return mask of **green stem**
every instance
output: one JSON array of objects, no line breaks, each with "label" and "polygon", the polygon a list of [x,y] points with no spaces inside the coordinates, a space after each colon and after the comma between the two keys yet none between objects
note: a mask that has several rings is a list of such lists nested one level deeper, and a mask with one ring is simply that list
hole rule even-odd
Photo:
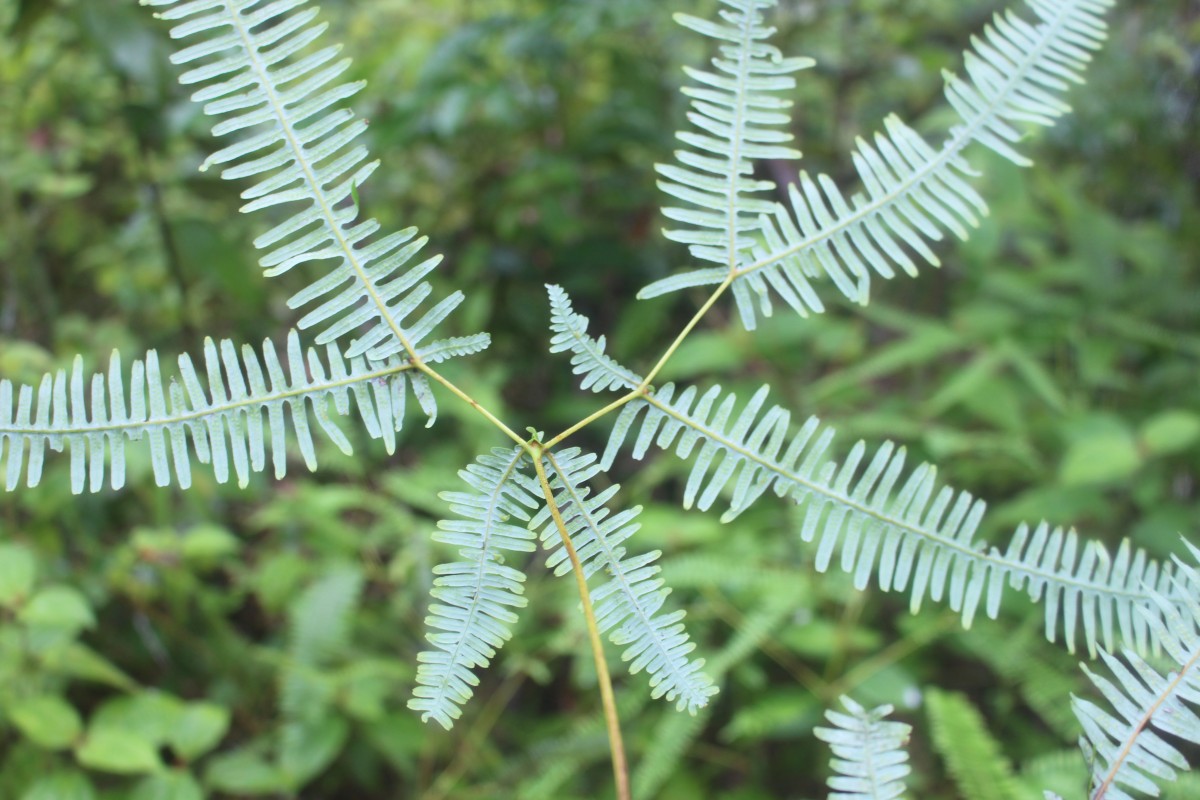
[{"label": "green stem", "polygon": [[584,614],[597,674],[610,745],[610,750],[618,800],[631,800],[628,765],[620,729],[620,725],[611,678],[604,655],[600,632],[596,621],[585,574],[578,555],[556,502],[546,472],[542,457],[546,447],[535,443],[530,446],[535,453],[533,459],[537,475],[550,511],[567,553],[575,576]]}]

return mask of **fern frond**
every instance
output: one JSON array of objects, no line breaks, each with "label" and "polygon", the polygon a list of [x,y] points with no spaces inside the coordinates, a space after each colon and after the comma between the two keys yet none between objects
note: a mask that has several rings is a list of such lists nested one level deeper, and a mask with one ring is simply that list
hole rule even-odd
[{"label": "fern frond", "polygon": [[[893,115],[885,119],[885,131],[875,135],[872,143],[860,137],[853,159],[864,189],[847,199],[829,176],[801,174],[799,186],[789,186],[790,209],[776,203],[761,216],[761,239],[736,266],[732,287],[743,324],[753,330],[758,313],[772,314],[772,292],[803,316],[825,308],[812,281],[827,275],[842,294],[854,302],[867,303],[872,271],[884,278],[893,278],[897,269],[916,276],[919,260],[936,267],[940,262],[928,243],[940,241],[948,231],[964,240],[988,207],[965,178],[976,174],[961,154],[975,141],[1022,166],[1031,163],[1012,147],[1022,138],[1019,124],[1049,126],[1070,109],[1058,96],[1078,82],[1092,54],[1105,40],[1104,14],[1113,0],[1030,0],[1039,22],[1030,24],[1011,11],[997,15],[964,55],[968,80],[946,73],[946,97],[960,119],[938,150]],[[648,286],[639,296],[646,297],[688,286],[718,284],[729,277],[723,270],[697,270]]]},{"label": "fern frond", "polygon": [[574,373],[581,376],[581,386],[594,392],[635,388],[641,383],[642,378],[619,364],[605,353],[606,341],[604,336],[594,339],[587,335],[588,318],[573,311],[569,296],[560,286],[547,285],[551,309],[551,329],[554,334],[550,341],[550,352],[557,353],[569,350],[572,354],[571,363]]},{"label": "fern frond", "polygon": [[231,463],[239,485],[245,486],[251,473],[265,469],[265,437],[269,431],[275,477],[286,474],[287,417],[291,417],[293,436],[309,469],[316,469],[316,455],[309,423],[310,410],[329,439],[348,455],[352,450],[349,440],[330,416],[325,400],[333,398],[337,415],[349,415],[352,396],[362,425],[373,438],[382,438],[390,454],[403,421],[406,385],[410,385],[427,413],[437,413],[425,377],[397,358],[369,365],[362,357],[345,360],[334,346],[327,347],[324,362],[315,348],[303,353],[297,332],[289,332],[284,363],[269,340],[263,344],[262,359],[246,344],[239,353],[231,341],[205,341],[203,366],[207,390],[189,356],[179,356],[179,371],[166,386],[156,351],[133,363],[127,392],[120,354],[114,351],[107,373],[97,373],[87,382],[78,356],[69,377],[65,370],[45,375],[37,389],[0,380],[0,455],[5,461],[5,489],[12,492],[24,475],[27,487],[39,484],[47,447],[56,452],[70,449],[72,492],[101,491],[107,467],[113,490],[125,485],[126,442],[148,438],[156,484],[170,485],[173,463],[175,478],[182,489],[191,486],[191,456],[212,467],[217,482],[227,482]]},{"label": "fern frond", "polygon": [[[1164,591],[1151,592],[1155,610],[1138,609],[1172,663],[1172,671],[1166,676],[1145,662],[1135,651],[1123,649],[1124,662],[1105,650],[1100,654],[1113,676],[1111,680],[1082,667],[1108,701],[1111,711],[1080,697],[1072,698],[1072,706],[1085,732],[1080,741],[1092,764],[1092,800],[1128,800],[1126,789],[1157,796],[1160,782],[1175,780],[1177,770],[1190,770],[1189,764],[1176,747],[1163,738],[1162,733],[1196,745],[1200,743],[1200,720],[1195,707],[1200,706],[1200,594],[1195,590],[1200,580],[1196,567],[1176,558],[1178,574],[1171,580],[1176,590],[1170,597]],[[1200,550],[1187,542],[1193,559],[1200,563]]]},{"label": "fern frond", "polygon": [[723,265],[722,278],[755,242],[750,235],[759,225],[758,217],[773,207],[768,201],[750,196],[775,189],[774,182],[753,178],[753,159],[798,159],[801,153],[782,144],[794,138],[786,131],[791,103],[777,95],[796,86],[790,74],[813,65],[812,59],[784,58],[778,49],[764,42],[775,30],[764,25],[761,10],[775,5],[775,0],[721,0],[730,10],[719,11],[720,21],[711,21],[680,13],[674,17],[678,23],[720,43],[720,57],[712,59],[713,71],[684,68],[694,84],[681,89],[692,100],[688,119],[699,131],[678,132],[677,138],[689,148],[675,152],[679,165],[657,165],[661,190],[690,207],[665,207],[663,214],[686,227],[664,231],[666,238],[688,244],[694,257]]},{"label": "fern frond", "polygon": [[910,772],[906,748],[911,732],[909,725],[884,719],[893,711],[893,706],[885,705],[869,711],[849,697],[843,696],[840,700],[849,714],[827,710],[825,716],[836,728],[814,728],[814,736],[830,744],[834,756],[830,763],[835,774],[829,778],[830,800],[893,800],[902,796],[905,790],[904,779]]},{"label": "fern frond", "polygon": [[978,800],[1018,800],[1024,796],[1016,781],[1011,764],[1004,755],[999,744],[991,734],[978,711],[963,695],[930,690],[925,697],[934,746],[945,762],[960,796]]},{"label": "fern frond", "polygon": [[[556,504],[588,578],[603,569],[611,578],[591,595],[600,632],[611,631],[610,638],[617,646],[627,646],[622,655],[633,675],[645,669],[649,677],[653,697],[676,701],[677,708],[694,713],[717,691],[709,677],[702,672],[703,660],[688,660],[687,655],[696,647],[689,640],[682,623],[685,612],[681,610],[659,615],[670,589],[664,589],[658,566],[653,565],[661,553],[657,551],[628,557],[622,544],[641,527],[635,521],[641,506],[611,515],[606,505],[620,488],[616,484],[594,496],[585,483],[601,471],[595,455],[573,448],[546,458],[553,476],[551,483]],[[560,537],[547,505],[530,523],[532,530],[542,526],[542,545],[550,548]],[[548,564],[560,577],[572,569],[565,546],[560,544],[548,557]]]},{"label": "fern frond", "polygon": [[529,552],[536,549],[535,535],[524,526],[511,523],[513,518],[527,523],[531,516],[525,509],[537,507],[540,494],[537,484],[519,470],[526,454],[520,448],[512,450],[496,449],[484,455],[459,473],[473,492],[448,492],[440,495],[460,518],[439,522],[435,540],[459,546],[460,561],[437,566],[432,597],[443,602],[430,605],[427,640],[437,649],[420,653],[416,687],[408,708],[421,712],[423,720],[435,719],[448,730],[461,713],[460,707],[473,695],[471,687],[479,683],[471,669],[488,665],[498,649],[512,636],[510,627],[517,619],[511,609],[527,605],[523,593],[524,572],[505,565],[503,552]]},{"label": "fern frond", "polygon": [[826,571],[839,547],[841,568],[853,576],[856,587],[865,589],[874,573],[883,591],[903,591],[911,584],[911,608],[917,611],[927,593],[936,602],[945,597],[968,628],[982,602],[989,618],[997,617],[1005,583],[1044,603],[1047,639],[1054,641],[1061,626],[1068,649],[1073,651],[1080,619],[1087,648],[1094,654],[1100,636],[1109,648],[1119,627],[1123,642],[1143,653],[1155,644],[1154,631],[1135,609],[1151,607],[1150,586],[1173,596],[1179,591],[1169,563],[1161,566],[1123,541],[1114,559],[1100,542],[1080,543],[1076,534],[1042,523],[1034,530],[1022,524],[1004,552],[974,537],[986,506],[983,502],[947,486],[937,490],[936,468],[922,463],[901,483],[906,458],[904,449],[885,443],[867,463],[865,443],[859,441],[841,464],[829,457],[834,431],[812,417],[797,431],[791,430],[789,411],[777,406],[764,409],[768,387],[763,387],[736,414],[737,398],[715,386],[702,394],[691,386],[676,395],[675,385],[669,384],[626,406],[616,422],[600,465],[607,470],[638,419],[645,413],[632,455],[640,460],[653,444],[693,463],[684,490],[684,505],[707,509],[731,486],[731,507],[721,519],[728,522],[769,489],[806,507],[801,536],[806,543],[818,538],[815,569]]},{"label": "fern frond", "polygon": [[258,182],[243,192],[243,213],[281,205],[299,208],[254,242],[267,253],[259,260],[267,275],[279,275],[307,262],[326,262],[327,272],[287,301],[292,309],[317,304],[299,321],[299,328],[322,326],[315,343],[326,344],[367,326],[346,354],[378,360],[402,353],[412,358],[441,321],[464,299],[460,291],[441,299],[419,315],[417,311],[433,292],[425,278],[442,260],[438,255],[409,266],[428,241],[413,228],[379,237],[380,223],[360,217],[356,191],[377,168],[364,146],[353,144],[368,125],[342,104],[365,86],[364,82],[337,82],[351,60],[338,58],[339,45],[314,49],[327,24],[313,22],[319,12],[304,0],[141,0],[142,4],[165,8],[158,17],[179,23],[170,30],[171,38],[193,42],[171,56],[172,63],[191,66],[179,79],[185,85],[202,85],[192,96],[208,115],[224,118],[212,128],[215,136],[246,132],[246,137],[211,154],[201,168],[224,164],[223,179],[255,178]]}]

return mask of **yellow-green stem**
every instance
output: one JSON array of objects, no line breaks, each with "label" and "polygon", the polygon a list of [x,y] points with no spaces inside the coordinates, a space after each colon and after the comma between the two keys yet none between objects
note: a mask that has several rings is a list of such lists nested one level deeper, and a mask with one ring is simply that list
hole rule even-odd
[{"label": "yellow-green stem", "polygon": [[596,621],[585,574],[577,553],[555,500],[543,463],[544,447],[534,444],[532,448],[535,469],[550,511],[567,553],[575,576],[584,614],[597,674],[610,745],[611,757],[618,800],[631,800],[628,765],[625,753],[611,677],[605,660],[600,632]]},{"label": "yellow-green stem", "polygon": [[730,275],[715,289],[706,301],[697,311],[637,387],[628,393],[574,424],[547,441],[544,446],[547,451],[557,445],[570,436],[594,422],[634,400],[646,395],[654,379],[667,363],[688,336],[732,283],[734,277]]}]

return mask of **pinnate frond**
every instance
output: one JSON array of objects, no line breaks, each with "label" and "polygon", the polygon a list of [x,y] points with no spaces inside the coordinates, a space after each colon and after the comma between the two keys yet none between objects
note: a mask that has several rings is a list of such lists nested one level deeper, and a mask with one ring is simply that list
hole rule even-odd
[{"label": "pinnate frond", "polygon": [[810,59],[784,58],[778,49],[764,42],[775,30],[764,25],[761,11],[774,5],[776,0],[723,0],[718,22],[676,13],[676,22],[720,43],[720,56],[712,60],[712,71],[684,68],[693,84],[681,89],[691,100],[690,122],[700,131],[682,131],[676,136],[688,148],[676,152],[678,164],[658,165],[659,187],[673,198],[687,203],[687,207],[664,207],[664,215],[685,227],[665,231],[666,238],[689,244],[694,257],[722,265],[726,273],[752,245],[759,214],[770,212],[771,204],[757,195],[774,189],[774,182],[753,178],[754,159],[798,159],[801,153],[783,144],[794,138],[787,131],[791,102],[777,95],[796,86],[791,74],[814,64]]},{"label": "pinnate frond", "polygon": [[[664,588],[655,562],[662,553],[657,551],[629,557],[623,543],[641,527],[635,521],[641,506],[611,514],[607,505],[620,488],[616,484],[593,496],[587,482],[601,471],[595,455],[574,448],[546,456],[556,503],[587,578],[603,570],[610,579],[590,594],[600,632],[611,631],[610,640],[625,648],[622,659],[629,661],[631,675],[645,670],[649,676],[653,698],[663,697],[692,713],[705,706],[716,688],[702,671],[703,661],[686,658],[694,648],[683,627],[684,610],[660,614],[669,590]],[[544,546],[554,548],[547,563],[560,576],[572,571],[565,545],[561,545],[561,537],[547,505],[530,523],[530,528],[542,528],[541,538]]]},{"label": "pinnate frond", "polygon": [[[1106,28],[1103,16],[1113,0],[1030,0],[1037,22],[1031,24],[1012,11],[996,15],[964,55],[967,79],[946,73],[946,97],[959,119],[940,148],[935,148],[893,114],[871,141],[859,137],[853,159],[864,189],[847,198],[829,176],[802,173],[798,185],[789,186],[789,207],[776,203],[761,216],[761,237],[737,263],[732,287],[744,325],[754,329],[758,314],[772,314],[772,293],[803,316],[825,310],[814,282],[827,275],[842,294],[854,302],[867,303],[872,273],[890,279],[899,270],[916,276],[920,262],[937,267],[939,260],[931,246],[949,232],[964,240],[988,208],[966,179],[976,174],[961,154],[971,143],[979,143],[1021,166],[1031,163],[1013,147],[1022,137],[1022,125],[1050,126],[1071,109],[1059,97],[1074,83],[1080,83],[1091,54],[1103,44]],[[704,269],[677,275],[643,289],[643,298],[689,286],[718,284],[729,277],[723,270]]]},{"label": "pinnate frond", "polygon": [[619,364],[610,356],[605,353],[606,341],[604,335],[595,340],[587,334],[588,318],[573,311],[569,296],[560,286],[547,285],[551,309],[551,329],[554,334],[550,342],[550,352],[555,353],[568,351],[572,353],[571,363],[574,373],[581,376],[581,387],[596,392],[609,390],[634,389],[641,383],[642,378]]},{"label": "pinnate frond", "polygon": [[183,84],[200,86],[193,96],[207,114],[222,118],[212,130],[217,137],[242,132],[245,136],[208,157],[201,169],[220,164],[225,179],[253,178],[259,182],[242,193],[245,212],[283,205],[295,210],[254,242],[267,253],[259,260],[268,275],[279,275],[307,262],[325,262],[326,272],[287,301],[292,308],[313,306],[298,323],[302,329],[321,325],[316,343],[331,343],[366,327],[346,353],[378,361],[402,352],[412,358],[438,325],[464,298],[460,291],[433,302],[431,285],[424,280],[442,259],[437,255],[412,264],[428,240],[412,228],[381,236],[379,222],[361,216],[356,192],[379,165],[356,140],[368,125],[343,104],[366,84],[362,82],[338,82],[351,60],[337,58],[340,46],[317,46],[327,24],[315,22],[318,11],[303,0],[142,0],[142,4],[164,8],[157,16],[176,23],[169,35],[190,43],[171,57],[174,63],[191,67],[179,77]]},{"label": "pinnate frond", "polygon": [[829,744],[833,753],[830,765],[835,774],[828,779],[830,800],[892,800],[903,796],[905,789],[904,779],[910,772],[906,748],[912,728],[904,723],[885,720],[895,710],[889,704],[868,710],[846,695],[840,701],[849,713],[827,710],[824,715],[835,727],[814,729],[815,736]]},{"label": "pinnate frond", "polygon": [[488,665],[498,649],[511,637],[511,627],[518,619],[512,609],[527,605],[523,594],[524,572],[504,564],[504,552],[529,552],[536,549],[535,536],[525,525],[513,524],[513,519],[526,523],[541,494],[536,483],[520,470],[526,458],[523,450],[495,449],[458,473],[473,491],[440,494],[458,518],[439,522],[435,540],[458,546],[459,561],[438,565],[432,595],[436,601],[429,608],[427,641],[436,649],[420,653],[416,688],[408,707],[422,713],[422,720],[435,719],[448,730],[461,713],[461,707],[471,696],[478,679],[471,670]]},{"label": "pinnate frond", "polygon": [[[1158,796],[1160,783],[1175,780],[1178,771],[1191,769],[1187,759],[1167,737],[1200,746],[1200,717],[1196,712],[1200,702],[1200,597],[1200,575],[1195,566],[1176,557],[1177,573],[1172,580],[1174,592],[1152,591],[1153,610],[1144,607],[1138,610],[1169,659],[1172,671],[1165,675],[1131,649],[1122,649],[1123,660],[1103,650],[1101,656],[1112,675],[1111,679],[1082,667],[1109,703],[1106,708],[1083,698],[1073,697],[1072,705],[1085,733],[1079,740],[1092,766],[1092,800],[1130,800],[1130,791]],[[1200,562],[1200,550],[1188,543],[1193,560]]]},{"label": "pinnate frond", "polygon": [[840,464],[831,454],[834,431],[813,417],[793,431],[787,409],[766,406],[767,386],[756,393],[739,411],[736,397],[715,386],[703,393],[690,386],[677,394],[674,384],[667,384],[639,400],[629,403],[618,418],[600,466],[608,468],[641,415],[645,415],[633,447],[634,458],[643,458],[653,444],[692,462],[682,502],[706,510],[728,489],[730,506],[722,520],[732,519],[768,490],[797,502],[804,510],[801,539],[818,544],[814,567],[825,572],[840,549],[840,565],[864,589],[875,574],[883,591],[911,591],[911,609],[917,611],[927,593],[934,602],[946,598],[968,628],[981,604],[990,618],[997,617],[1006,583],[1044,604],[1047,639],[1054,641],[1061,629],[1068,648],[1073,650],[1080,622],[1085,643],[1093,654],[1100,639],[1110,648],[1117,632],[1126,644],[1143,653],[1156,645],[1155,630],[1136,609],[1153,607],[1148,586],[1172,597],[1182,591],[1169,564],[1161,566],[1123,541],[1114,558],[1099,542],[1081,542],[1075,533],[1042,523],[1034,529],[1022,524],[1004,551],[975,537],[986,506],[968,493],[937,485],[935,467],[921,463],[905,477],[905,450],[886,443],[867,461],[865,444],[859,441]]},{"label": "pinnate frond", "polygon": [[316,349],[302,350],[297,332],[289,332],[285,361],[269,341],[263,343],[262,358],[246,344],[239,351],[230,340],[204,342],[203,379],[188,355],[178,357],[179,371],[166,382],[155,350],[131,364],[128,387],[119,352],[113,352],[107,372],[85,378],[82,361],[78,356],[69,375],[64,369],[44,376],[37,388],[0,381],[0,457],[4,458],[5,489],[12,492],[24,478],[29,488],[39,484],[47,448],[57,452],[70,450],[72,492],[101,491],[107,468],[112,489],[124,486],[127,442],[148,439],[155,479],[160,487],[171,484],[173,464],[175,480],[182,489],[191,486],[191,457],[211,466],[218,483],[228,481],[231,467],[240,486],[266,467],[265,445],[269,433],[275,477],[280,478],[287,472],[287,441],[294,438],[309,469],[316,469],[316,454],[309,419],[310,410],[327,437],[345,453],[352,453],[351,443],[328,412],[327,399],[332,398],[337,415],[349,415],[353,398],[358,419],[373,438],[382,438],[390,454],[404,417],[406,386],[410,386],[427,414],[437,412],[425,377],[396,357],[370,365],[361,357],[346,360],[334,346],[327,347],[324,361]]}]

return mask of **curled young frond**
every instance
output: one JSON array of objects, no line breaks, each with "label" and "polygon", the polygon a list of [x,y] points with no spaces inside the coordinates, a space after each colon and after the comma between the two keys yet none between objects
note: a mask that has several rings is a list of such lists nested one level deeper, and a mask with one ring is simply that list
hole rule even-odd
[{"label": "curled young frond", "polygon": [[504,552],[529,552],[536,549],[535,535],[523,525],[513,524],[513,519],[527,523],[540,497],[536,482],[521,472],[525,452],[518,448],[513,450],[495,449],[458,473],[473,491],[441,493],[458,518],[438,522],[437,541],[458,546],[461,560],[436,566],[432,598],[442,602],[430,605],[427,639],[436,649],[420,653],[416,688],[408,706],[449,729],[479,681],[471,670],[487,666],[498,650],[510,637],[516,614],[510,609],[527,605],[523,594],[524,572],[504,564]]},{"label": "curled young frond", "polygon": [[1181,590],[1171,571],[1123,542],[1114,558],[1100,542],[1080,542],[1075,532],[1040,524],[1034,529],[1022,524],[1004,552],[975,537],[986,505],[968,493],[938,486],[934,466],[919,464],[904,480],[906,451],[887,442],[867,461],[865,444],[859,441],[840,464],[831,454],[834,431],[813,417],[793,431],[790,412],[778,406],[766,407],[767,386],[762,388],[738,411],[737,398],[715,386],[702,393],[692,386],[680,392],[668,383],[643,399],[628,403],[617,420],[601,463],[607,468],[641,416],[645,415],[632,452],[640,460],[654,444],[692,463],[683,496],[684,505],[707,509],[728,489],[730,506],[722,520],[730,520],[769,490],[804,507],[801,539],[818,543],[814,567],[825,572],[839,549],[841,568],[853,576],[856,587],[865,589],[874,574],[883,591],[911,589],[911,609],[917,611],[927,593],[934,602],[946,598],[968,628],[981,604],[990,618],[997,617],[1006,583],[1044,604],[1047,639],[1054,641],[1062,629],[1067,647],[1073,651],[1080,622],[1088,650],[1094,653],[1100,639],[1110,648],[1118,631],[1123,642],[1143,653],[1157,645],[1153,632],[1137,609],[1152,607],[1149,586],[1174,597]]},{"label": "curled young frond", "polygon": [[[629,557],[623,543],[641,527],[634,521],[642,508],[627,509],[612,515],[607,505],[620,488],[616,484],[593,496],[587,482],[601,471],[596,456],[574,448],[545,457],[552,476],[551,484],[555,503],[588,578],[603,570],[610,579],[590,594],[600,632],[610,631],[610,640],[625,649],[621,657],[628,662],[631,675],[645,670],[649,676],[653,698],[663,697],[694,714],[718,690],[702,669],[704,660],[689,660],[687,656],[696,647],[689,640],[682,621],[686,613],[682,610],[659,614],[669,593],[658,576],[660,568],[653,564],[661,554],[657,551]],[[530,528],[542,528],[542,545],[553,549],[547,563],[560,576],[572,571],[566,548],[560,542],[560,534],[547,505],[530,523]]]},{"label": "curled young frond", "polygon": [[[349,415],[352,396],[363,428],[374,438],[382,438],[390,454],[404,417],[406,386],[410,387],[429,415],[437,412],[426,378],[397,357],[369,365],[362,357],[345,360],[336,347],[327,347],[324,361],[315,348],[303,353],[297,332],[290,331],[283,362],[270,341],[264,342],[261,361],[254,349],[244,344],[239,351],[230,340],[204,342],[203,381],[188,355],[178,357],[179,371],[165,382],[156,351],[132,363],[128,387],[119,353],[113,353],[107,372],[85,378],[82,361],[78,356],[69,375],[64,369],[44,376],[37,388],[0,381],[0,456],[5,460],[5,490],[15,490],[24,474],[26,486],[36,486],[40,481],[46,450],[70,450],[72,492],[101,491],[107,468],[112,489],[124,486],[127,442],[148,439],[155,479],[159,486],[170,485],[173,463],[175,480],[182,489],[191,486],[191,458],[212,466],[217,482],[227,482],[231,463],[239,485],[245,487],[251,473],[265,469],[265,445],[269,431],[275,477],[286,474],[288,440],[295,440],[309,469],[316,469],[316,454],[309,424],[310,410],[327,436],[346,454],[353,452],[349,441],[328,412],[327,399],[332,398],[337,415]],[[290,417],[293,431],[289,435],[285,421]]]},{"label": "curled young frond", "polygon": [[200,86],[193,96],[207,114],[222,118],[212,130],[217,137],[243,132],[246,136],[210,155],[201,169],[220,164],[225,179],[255,178],[258,182],[242,193],[245,212],[283,205],[296,210],[254,242],[267,253],[259,260],[268,275],[279,275],[307,262],[325,262],[325,273],[287,301],[292,308],[312,307],[299,321],[299,328],[322,326],[315,342],[325,344],[358,333],[346,354],[378,361],[400,353],[414,358],[439,324],[464,300],[461,291],[432,302],[433,287],[424,279],[442,260],[438,255],[413,263],[428,241],[413,228],[381,236],[378,221],[360,215],[358,190],[379,165],[357,141],[368,125],[344,104],[366,84],[362,81],[338,82],[351,60],[337,58],[341,47],[317,45],[328,24],[315,22],[319,10],[305,7],[309,0],[142,0],[142,4],[163,8],[157,16],[176,23],[169,35],[190,43],[171,57],[173,62],[190,68],[179,77],[182,84]]},{"label": "curled young frond", "polygon": [[829,744],[833,753],[830,765],[835,774],[828,779],[830,800],[893,800],[903,796],[905,789],[904,779],[911,771],[906,750],[911,732],[910,725],[885,719],[895,710],[888,704],[868,710],[846,695],[840,700],[848,713],[826,710],[825,716],[835,727],[818,727],[813,730],[816,737]]},{"label": "curled young frond", "polygon": [[567,293],[559,286],[547,285],[551,310],[551,329],[554,334],[550,341],[550,352],[555,353],[568,351],[572,353],[571,363],[574,373],[580,376],[582,388],[598,392],[609,390],[634,389],[641,383],[642,378],[618,363],[610,356],[605,353],[606,341],[604,336],[595,339],[587,334],[588,318],[574,311]]},{"label": "curled young frond", "polygon": [[[1158,796],[1160,783],[1175,780],[1178,771],[1191,769],[1186,757],[1165,736],[1200,746],[1200,613],[1200,574],[1195,566],[1176,557],[1177,573],[1171,580],[1175,591],[1168,595],[1161,591],[1151,591],[1154,608],[1138,610],[1169,659],[1172,671],[1164,675],[1131,649],[1122,649],[1122,660],[1104,650],[1100,653],[1112,676],[1112,680],[1082,667],[1108,702],[1108,708],[1075,696],[1071,704],[1084,730],[1080,742],[1092,768],[1091,800],[1132,800],[1127,790]],[[1200,550],[1187,542],[1194,562],[1200,563]]]}]

